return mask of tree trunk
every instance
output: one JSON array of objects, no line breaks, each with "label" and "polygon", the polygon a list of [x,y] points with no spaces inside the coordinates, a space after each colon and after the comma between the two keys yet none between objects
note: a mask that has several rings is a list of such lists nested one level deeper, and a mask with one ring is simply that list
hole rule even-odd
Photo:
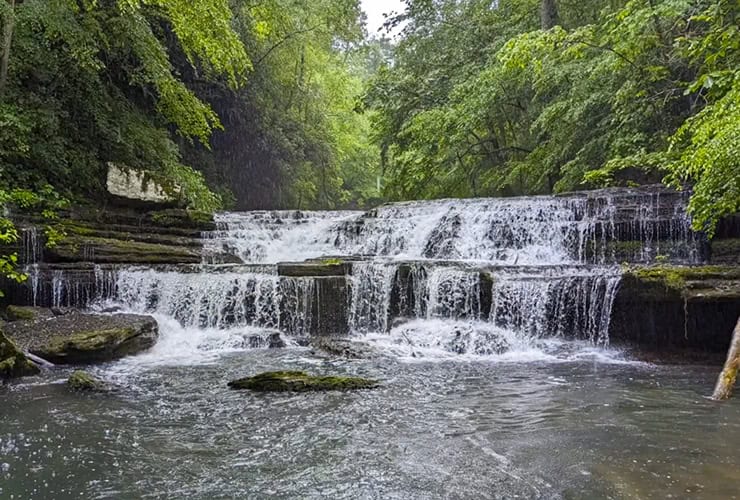
[{"label": "tree trunk", "polygon": [[542,0],[540,12],[541,16],[541,26],[543,30],[548,30],[554,27],[558,22],[558,11],[557,4],[556,0]]},{"label": "tree trunk", "polygon": [[740,369],[740,318],[738,318],[734,331],[727,358],[723,369],[717,381],[712,398],[715,400],[725,400],[731,397],[736,382],[738,370]]},{"label": "tree trunk", "polygon": [[15,22],[14,9],[16,0],[8,0],[10,8],[10,14],[3,24],[2,56],[0,60],[0,96],[4,91],[7,83],[11,46]]}]

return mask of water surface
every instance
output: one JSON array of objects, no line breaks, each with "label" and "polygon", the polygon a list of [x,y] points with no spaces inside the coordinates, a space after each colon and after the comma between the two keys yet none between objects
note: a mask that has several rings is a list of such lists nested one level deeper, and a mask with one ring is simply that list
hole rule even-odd
[{"label": "water surface", "polygon": [[[95,373],[120,385],[120,391],[109,395],[70,394],[62,384],[65,372],[57,372],[1,388],[0,498],[343,498],[737,498],[740,477],[740,401],[717,404],[703,398],[711,388],[716,369],[696,366],[663,367],[623,361],[618,353],[576,347],[564,353],[561,345],[556,356],[515,360],[495,356],[452,359],[389,357],[359,361],[331,361],[298,347],[276,350],[259,349],[211,352],[187,362],[145,355],[96,368]],[[228,380],[265,370],[289,368],[321,373],[344,373],[382,379],[383,386],[377,390],[348,393],[296,394],[258,394],[227,389]]]}]

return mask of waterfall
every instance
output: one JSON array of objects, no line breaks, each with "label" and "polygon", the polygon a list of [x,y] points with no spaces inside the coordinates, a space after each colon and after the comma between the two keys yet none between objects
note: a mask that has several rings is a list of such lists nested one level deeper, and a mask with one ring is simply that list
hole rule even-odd
[{"label": "waterfall", "polygon": [[550,336],[583,338],[599,345],[607,345],[611,309],[620,279],[619,269],[609,268],[565,269],[558,272],[525,272],[510,270],[497,274],[493,281],[490,321],[503,328],[518,331],[530,337],[539,338]]},{"label": "waterfall", "polygon": [[184,272],[130,269],[120,271],[116,278],[116,299],[134,310],[172,317],[185,327],[216,328],[226,328],[236,326],[256,326],[279,329],[279,315],[280,295],[279,278],[275,273],[263,272]]},{"label": "waterfall", "polygon": [[279,331],[286,337],[304,337],[319,333],[328,335],[381,336],[396,345],[439,347],[451,353],[499,354],[506,346],[534,345],[542,339],[581,339],[600,346],[607,346],[612,304],[619,286],[621,262],[647,263],[662,260],[678,263],[701,262],[703,237],[691,230],[685,194],[656,188],[649,190],[616,189],[563,195],[513,198],[417,201],[388,204],[364,213],[355,211],[264,211],[216,214],[216,230],[203,234],[202,265],[135,267],[96,266],[87,270],[64,269],[49,270],[34,264],[42,260],[36,232],[24,232],[25,254],[32,285],[34,303],[77,306],[99,300],[174,321],[184,332],[257,329]]}]

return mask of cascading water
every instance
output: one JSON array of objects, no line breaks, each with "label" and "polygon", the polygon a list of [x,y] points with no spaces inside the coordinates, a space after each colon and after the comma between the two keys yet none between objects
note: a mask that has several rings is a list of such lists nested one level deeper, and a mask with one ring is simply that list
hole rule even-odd
[{"label": "cascading water", "polygon": [[[383,338],[395,345],[436,346],[448,353],[500,354],[504,346],[531,346],[547,338],[582,339],[594,345],[607,345],[612,303],[619,284],[618,261],[647,262],[660,258],[689,263],[701,261],[701,237],[691,231],[683,194],[657,190],[653,192],[618,190],[554,197],[420,201],[385,205],[365,213],[349,211],[317,212],[283,211],[218,214],[216,231],[205,233],[202,265],[166,268],[97,269],[94,283],[76,283],[60,270],[53,277],[51,295],[54,305],[74,305],[93,297],[114,302],[129,310],[149,313],[173,321],[183,329],[172,335],[191,335],[198,330],[234,332],[258,329],[281,332],[285,337],[306,337],[315,332]],[[308,261],[319,268],[347,260],[347,267],[324,276],[322,271],[285,275],[278,263]]]}]

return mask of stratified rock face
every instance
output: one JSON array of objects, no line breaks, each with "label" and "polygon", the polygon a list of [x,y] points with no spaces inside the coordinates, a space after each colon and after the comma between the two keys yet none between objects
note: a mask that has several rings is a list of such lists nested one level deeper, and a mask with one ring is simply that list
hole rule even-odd
[{"label": "stratified rock face", "polygon": [[301,371],[280,371],[276,372],[267,372],[251,377],[235,380],[228,384],[231,389],[247,389],[260,392],[298,392],[321,391],[340,391],[375,388],[379,385],[377,381],[355,377],[331,376],[313,376]]},{"label": "stratified rock face", "polygon": [[67,381],[67,386],[71,391],[86,392],[105,392],[110,389],[106,383],[81,370],[75,370],[70,376]]},{"label": "stratified rock face", "polygon": [[6,336],[1,330],[0,333],[0,379],[6,379],[15,378],[32,375],[39,373],[39,368],[28,360],[13,341]]},{"label": "stratified rock face", "polygon": [[126,314],[106,315],[97,315],[77,313],[71,313],[49,319],[34,321],[17,321],[7,325],[7,334],[31,353],[56,364],[94,363],[107,361],[138,353],[153,346],[158,336],[158,325],[152,317]]},{"label": "stratified rock face", "polygon": [[181,190],[177,186],[167,189],[145,172],[141,172],[121,165],[117,165],[113,163],[108,163],[107,185],[107,189],[110,194],[123,199],[141,203],[162,204],[172,204],[177,202],[176,194]]},{"label": "stratified rock face", "polygon": [[663,352],[678,351],[688,349],[711,353],[725,353],[735,324],[740,312],[740,268],[736,266],[682,266],[664,265],[648,267],[634,267],[627,269],[622,279],[619,291],[615,299],[610,327],[610,337],[613,342],[640,346],[644,349]]}]

